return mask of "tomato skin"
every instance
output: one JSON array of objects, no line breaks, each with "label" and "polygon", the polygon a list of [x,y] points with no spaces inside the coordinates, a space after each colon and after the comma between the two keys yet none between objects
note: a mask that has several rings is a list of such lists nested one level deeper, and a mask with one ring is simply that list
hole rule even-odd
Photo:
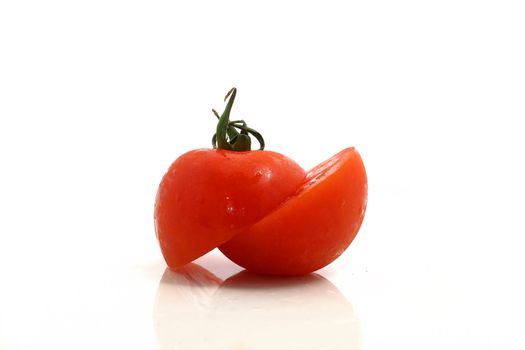
[{"label": "tomato skin", "polygon": [[169,267],[174,270],[190,262],[225,242],[272,211],[287,198],[293,195],[305,180],[305,171],[294,161],[276,152],[263,151],[236,152],[217,149],[199,149],[183,154],[171,165],[161,182],[157,194],[154,214],[156,234],[164,257]]},{"label": "tomato skin", "polygon": [[327,265],[338,257],[350,244],[357,234],[364,216],[367,200],[367,176],[361,157],[354,148],[348,148],[308,172],[305,182],[299,192],[266,217],[222,245],[220,249],[229,259],[250,271],[264,274],[287,275],[300,275],[310,273]]}]

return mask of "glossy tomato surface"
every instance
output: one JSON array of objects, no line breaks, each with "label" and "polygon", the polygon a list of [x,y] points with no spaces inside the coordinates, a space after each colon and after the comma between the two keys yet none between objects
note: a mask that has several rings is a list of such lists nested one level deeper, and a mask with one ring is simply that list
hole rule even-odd
[{"label": "glossy tomato surface", "polygon": [[305,181],[305,171],[294,161],[276,152],[262,151],[237,152],[214,149],[199,149],[187,153],[179,157],[170,167],[161,182],[157,194],[154,215],[156,232],[164,258],[171,269],[176,269],[190,262],[227,241],[247,227],[252,225],[264,217],[297,191]]},{"label": "glossy tomato surface", "polygon": [[258,222],[222,245],[219,249],[232,261],[249,270],[258,273],[282,275],[299,275],[309,273],[327,265],[339,256],[350,244],[358,232],[364,216],[367,202],[367,177],[361,157],[354,148],[347,148],[309,171],[296,194]]}]

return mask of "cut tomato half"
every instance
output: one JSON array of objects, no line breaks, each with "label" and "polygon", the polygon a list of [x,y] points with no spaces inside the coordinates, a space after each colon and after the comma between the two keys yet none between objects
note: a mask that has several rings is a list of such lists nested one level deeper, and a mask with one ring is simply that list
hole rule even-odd
[{"label": "cut tomato half", "polygon": [[229,259],[248,270],[259,273],[281,275],[300,275],[310,273],[327,265],[343,253],[355,237],[362,223],[367,203],[367,177],[363,162],[358,152],[353,148],[347,148],[326,161],[318,165],[308,172],[305,181],[296,193],[272,212],[222,245],[220,249]]},{"label": "cut tomato half", "polygon": [[293,195],[305,180],[306,173],[297,163],[281,154],[269,151],[238,152],[210,149],[200,149],[183,154],[170,167],[162,180],[157,193],[154,215],[156,232],[164,258],[171,269],[175,270],[191,262],[227,241],[271,212],[289,197]]}]

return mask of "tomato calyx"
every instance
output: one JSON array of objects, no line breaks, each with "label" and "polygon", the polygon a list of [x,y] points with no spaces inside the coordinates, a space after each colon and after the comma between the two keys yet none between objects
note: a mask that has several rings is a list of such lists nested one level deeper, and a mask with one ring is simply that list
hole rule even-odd
[{"label": "tomato calyx", "polygon": [[242,120],[229,121],[230,114],[236,95],[237,90],[234,86],[225,96],[224,101],[228,100],[226,107],[221,116],[213,109],[212,110],[218,120],[216,132],[212,138],[212,144],[214,149],[221,149],[242,152],[251,150],[251,140],[250,135],[256,138],[259,143],[259,150],[263,150],[265,146],[264,140],[261,134],[255,130],[247,126],[246,122]]}]

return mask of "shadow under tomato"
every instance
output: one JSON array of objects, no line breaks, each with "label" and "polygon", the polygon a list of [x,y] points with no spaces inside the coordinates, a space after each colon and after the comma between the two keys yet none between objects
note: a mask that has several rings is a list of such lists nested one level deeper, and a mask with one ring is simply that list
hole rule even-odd
[{"label": "shadow under tomato", "polygon": [[154,310],[154,323],[160,349],[344,349],[361,349],[361,327],[350,303],[331,282],[319,275],[314,274],[298,277],[281,277],[263,276],[243,271],[223,281],[207,270],[196,264],[191,264],[174,272],[167,268],[159,284]]}]

